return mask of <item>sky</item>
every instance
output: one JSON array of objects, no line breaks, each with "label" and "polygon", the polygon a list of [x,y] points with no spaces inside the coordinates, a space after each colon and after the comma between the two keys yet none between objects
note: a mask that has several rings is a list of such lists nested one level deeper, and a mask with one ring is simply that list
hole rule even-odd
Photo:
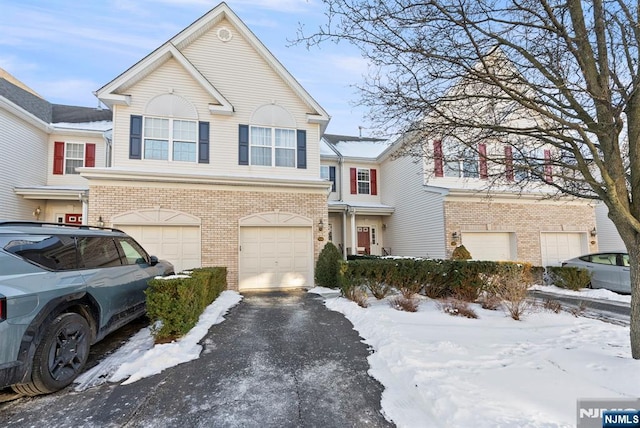
[{"label": "sky", "polygon": [[[369,373],[383,385],[381,405],[383,414],[400,428],[420,426],[437,427],[567,427],[576,425],[578,400],[589,399],[626,400],[640,397],[640,373],[637,361],[631,358],[628,317],[614,324],[571,314],[567,307],[559,314],[534,306],[517,322],[503,312],[482,309],[477,303],[468,305],[477,313],[477,320],[444,313],[441,303],[422,296],[416,313],[401,312],[390,306],[391,295],[381,301],[369,296],[367,309],[339,296],[339,291],[318,287],[308,291],[324,296],[326,308],[343,313],[373,351],[369,358]],[[154,345],[148,328],[142,329],[123,346],[76,380],[75,390],[79,392],[108,381],[130,383],[158,373],[172,366],[198,358],[202,350],[201,342],[208,330],[225,319],[229,310],[242,300],[236,291],[225,291],[202,314],[198,323],[186,336],[171,343]],[[614,301],[628,306],[631,298],[604,289],[571,291],[551,286],[534,287],[552,294],[578,296],[582,298]]]},{"label": "sky", "polygon": [[[95,0],[83,2],[75,0],[0,0],[0,66],[52,103],[93,107],[98,105],[93,93],[185,28],[218,4],[218,0]],[[336,44],[332,42],[308,49],[303,45],[291,45],[300,25],[309,30],[316,28],[325,21],[325,8],[319,0],[229,0],[225,2],[327,112],[332,118],[326,133],[359,135],[359,126],[363,127],[362,135],[373,134],[365,128],[364,109],[353,107],[359,97],[352,85],[360,82],[367,66],[357,50],[346,43]]]}]

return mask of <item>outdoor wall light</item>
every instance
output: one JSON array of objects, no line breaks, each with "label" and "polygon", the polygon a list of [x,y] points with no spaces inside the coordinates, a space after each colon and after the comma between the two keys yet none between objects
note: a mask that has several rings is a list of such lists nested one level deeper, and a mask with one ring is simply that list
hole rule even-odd
[{"label": "outdoor wall light", "polygon": [[387,226],[387,224],[385,223],[382,224],[382,229],[385,230],[386,230]]},{"label": "outdoor wall light", "polygon": [[318,225],[318,229],[321,233],[322,232],[324,228],[324,224],[322,219],[320,219]]},{"label": "outdoor wall light", "polygon": [[454,240],[457,240],[459,236],[458,234],[459,233],[454,231],[451,236],[452,236],[453,241]]},{"label": "outdoor wall light", "polygon": [[38,220],[41,213],[41,208],[38,206],[33,212],[33,216]]},{"label": "outdoor wall light", "polygon": [[102,216],[99,216],[99,218],[97,222],[97,226],[100,227],[104,227],[105,223],[104,222]]},{"label": "outdoor wall light", "polygon": [[590,232],[591,237],[596,237],[597,233],[596,227],[593,227],[593,228]]}]

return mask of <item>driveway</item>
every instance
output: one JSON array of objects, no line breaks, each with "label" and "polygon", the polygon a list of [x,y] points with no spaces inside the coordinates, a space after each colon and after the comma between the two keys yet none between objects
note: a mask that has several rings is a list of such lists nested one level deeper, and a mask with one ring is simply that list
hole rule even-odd
[{"label": "driveway", "polygon": [[203,341],[204,349],[199,359],[167,370],[158,375],[127,385],[104,385],[82,392],[67,390],[47,396],[20,399],[0,406],[0,426],[14,427],[35,426],[74,427],[243,427],[376,427],[391,426],[380,413],[381,385],[367,375],[369,350],[348,321],[341,314],[327,310],[321,297],[301,290],[283,292],[246,293],[242,302],[231,310],[223,323],[213,326]]}]

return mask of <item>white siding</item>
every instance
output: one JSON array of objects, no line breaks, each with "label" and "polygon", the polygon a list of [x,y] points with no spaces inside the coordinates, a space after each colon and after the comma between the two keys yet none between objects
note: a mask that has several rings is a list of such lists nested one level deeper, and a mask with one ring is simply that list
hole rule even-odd
[{"label": "white siding", "polygon": [[[231,41],[223,44],[216,36],[217,29],[222,25],[232,28],[228,22],[223,21],[189,45],[183,52],[188,59],[234,107],[234,113],[228,116],[210,114],[208,105],[216,102],[175,59],[170,59],[133,86],[122,92],[131,95],[131,107],[117,106],[114,112],[114,167],[209,174],[275,177],[303,179],[319,179],[320,156],[319,151],[319,125],[307,123],[307,115],[311,110],[291,88],[274,71],[234,29]],[[195,106],[200,120],[210,122],[210,164],[202,164],[145,160],[128,160],[130,114],[143,115],[146,104],[157,95],[171,92],[186,99]],[[297,129],[305,129],[307,133],[307,169],[255,166],[238,166],[238,124],[249,124],[250,117],[257,108],[272,103],[284,107],[294,118]]]},{"label": "white siding", "polygon": [[14,187],[41,185],[46,184],[46,171],[45,164],[47,156],[47,136],[45,132],[37,129],[32,125],[18,118],[5,110],[0,110],[0,153],[2,153],[0,164],[0,219],[9,219],[32,220],[32,212],[38,206],[42,205],[40,201],[35,200],[31,201],[24,199],[14,193]]},{"label": "white siding", "polygon": [[55,142],[76,143],[91,143],[96,144],[95,163],[95,167],[102,167],[106,166],[105,151],[105,142],[103,136],[89,136],[67,135],[57,133],[49,136],[47,158],[46,162],[47,174],[47,184],[51,186],[82,186],[88,188],[89,185],[88,180],[82,177],[78,174],[71,174],[53,175],[53,163]]},{"label": "white siding", "polygon": [[[342,198],[343,201],[347,202],[367,204],[381,204],[381,183],[384,178],[380,166],[376,164],[361,162],[362,163],[345,161],[343,164],[342,177],[341,183],[336,184],[341,184]],[[363,194],[351,194],[351,179],[350,172],[351,168],[362,169],[373,169],[377,170],[376,174],[377,188],[377,195]],[[338,176],[338,170],[336,170],[336,175]]]},{"label": "white siding", "polygon": [[599,251],[605,252],[625,250],[625,246],[615,226],[608,216],[608,208],[603,203],[597,205],[595,210],[598,248]]},{"label": "white siding", "polygon": [[445,250],[443,197],[439,194],[426,191],[423,186],[422,167],[422,162],[414,162],[413,158],[403,157],[394,160],[390,159],[385,160],[381,168],[381,175],[383,179],[379,181],[382,203],[395,207],[395,212],[385,220],[387,227],[384,233],[384,247],[391,247],[392,254],[403,256],[416,256],[436,258],[445,258]]}]

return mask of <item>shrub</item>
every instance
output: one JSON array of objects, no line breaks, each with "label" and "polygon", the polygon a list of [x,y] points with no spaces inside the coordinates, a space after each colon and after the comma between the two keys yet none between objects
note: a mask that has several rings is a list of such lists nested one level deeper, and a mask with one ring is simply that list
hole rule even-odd
[{"label": "shrub", "polygon": [[329,241],[323,248],[320,253],[316,264],[315,275],[315,279],[316,285],[331,288],[338,288],[339,286],[338,272],[339,268],[339,262],[342,261],[342,255],[335,245]]},{"label": "shrub", "polygon": [[468,251],[464,245],[459,245],[461,246],[458,246],[453,250],[452,257],[453,260],[470,260],[472,257],[469,251]]},{"label": "shrub", "polygon": [[166,342],[182,336],[194,327],[205,308],[217,298],[226,287],[226,267],[194,269],[188,277],[156,278],[149,281],[149,286],[145,292],[147,305],[147,314],[151,321],[152,325],[161,325],[152,331],[156,342]]},{"label": "shrub", "polygon": [[589,285],[591,281],[591,273],[586,269],[582,268],[565,266],[566,267],[548,266],[547,270],[551,283],[558,287],[576,291]]},{"label": "shrub", "polygon": [[552,299],[546,299],[543,304],[543,308],[546,310],[551,311],[555,313],[560,313],[562,310],[562,306],[560,302],[556,300]]},{"label": "shrub", "polygon": [[346,289],[343,293],[344,297],[356,303],[360,306],[364,308],[368,307],[368,300],[366,291],[362,287],[358,286],[353,286]]},{"label": "shrub", "polygon": [[477,319],[478,317],[474,310],[470,308],[468,302],[463,301],[456,299],[447,299],[440,302],[439,304],[443,312],[447,313],[453,316],[461,316],[473,319]]},{"label": "shrub", "polygon": [[396,296],[390,299],[389,302],[390,306],[397,310],[400,310],[408,312],[417,312],[419,304],[418,299],[412,298],[408,298],[402,295]]},{"label": "shrub", "polygon": [[487,298],[494,296],[502,301],[502,305],[511,317],[515,320],[520,320],[524,314],[531,308],[530,302],[528,300],[528,289],[530,288],[532,279],[531,270],[531,265],[527,264],[505,263],[497,263],[494,270],[489,274],[485,274],[486,288],[486,292]]}]

